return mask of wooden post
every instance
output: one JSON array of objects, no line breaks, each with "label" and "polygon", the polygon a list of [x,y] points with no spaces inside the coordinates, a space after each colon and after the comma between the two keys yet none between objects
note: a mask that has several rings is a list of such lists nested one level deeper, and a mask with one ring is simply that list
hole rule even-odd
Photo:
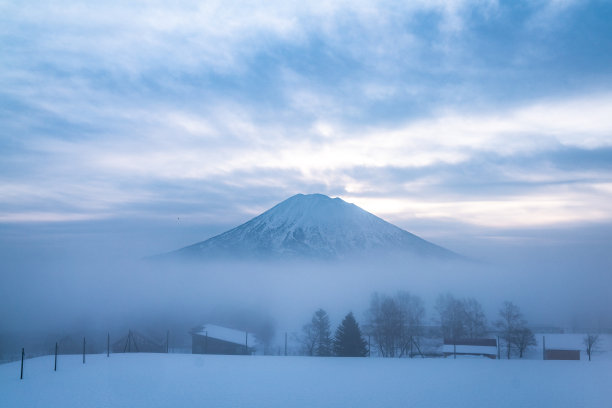
[{"label": "wooden post", "polygon": [[20,379],[23,379],[23,375],[24,359],[25,353],[24,348],[22,348],[21,363],[21,370]]},{"label": "wooden post", "polygon": [[500,338],[501,337],[497,336],[497,356],[498,360],[501,359],[500,348]]},{"label": "wooden post", "polygon": [[410,336],[410,358],[413,358],[413,342],[414,344],[413,338],[414,337]]},{"label": "wooden post", "polygon": [[454,359],[456,359],[456,344],[454,341],[453,347],[454,345],[454,349],[453,356],[454,354]]},{"label": "wooden post", "polygon": [[55,348],[55,356],[54,371],[58,370],[57,369],[57,360],[58,348],[58,344],[56,341]]},{"label": "wooden post", "polygon": [[83,339],[83,364],[85,364],[85,353],[86,355],[85,349],[86,345],[85,336]]},{"label": "wooden post", "polygon": [[110,333],[107,333],[107,357],[109,357],[110,353]]},{"label": "wooden post", "polygon": [[419,353],[422,357],[424,359],[425,357],[423,353],[417,343],[413,340],[412,341],[412,342],[417,349]]},{"label": "wooden post", "polygon": [[546,360],[546,353],[545,340],[545,336],[543,336],[542,344],[543,350],[543,360]]},{"label": "wooden post", "polygon": [[284,355],[287,356],[287,332],[285,332],[285,340]]}]

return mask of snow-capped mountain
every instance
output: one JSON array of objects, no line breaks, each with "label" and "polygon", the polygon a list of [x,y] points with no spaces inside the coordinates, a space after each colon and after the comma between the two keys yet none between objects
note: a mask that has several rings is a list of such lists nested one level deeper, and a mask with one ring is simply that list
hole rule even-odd
[{"label": "snow-capped mountain", "polygon": [[458,256],[450,251],[422,239],[358,207],[339,198],[333,198],[320,194],[297,194],[247,222],[239,226],[212,238],[178,250],[171,254],[202,258],[290,258],[294,257],[340,259],[355,255],[362,255],[372,252],[396,252],[435,258],[453,258]]}]

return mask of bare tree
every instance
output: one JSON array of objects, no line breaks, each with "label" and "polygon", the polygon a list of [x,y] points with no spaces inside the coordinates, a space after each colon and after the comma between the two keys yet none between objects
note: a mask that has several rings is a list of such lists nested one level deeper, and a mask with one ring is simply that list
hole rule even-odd
[{"label": "bare tree", "polygon": [[482,337],[487,333],[487,327],[486,319],[481,305],[475,298],[458,299],[449,293],[439,295],[436,301],[435,308],[438,313],[440,326],[442,331],[442,335],[445,339],[452,340],[467,338],[472,339]]},{"label": "bare tree", "polygon": [[299,340],[302,345],[303,352],[305,355],[312,356],[314,355],[317,338],[317,335],[313,324],[310,322],[303,326],[302,330],[302,334],[299,338]]},{"label": "bare tree", "polygon": [[528,348],[537,344],[534,335],[530,329],[526,327],[521,327],[516,329],[516,330],[512,337],[512,342],[516,347],[519,352],[519,358],[522,358],[524,353]]},{"label": "bare tree", "polygon": [[586,347],[586,351],[589,359],[590,362],[591,360],[591,356],[594,350],[596,350],[599,340],[599,334],[587,334],[584,338],[583,340]]},{"label": "bare tree", "polygon": [[500,319],[496,321],[495,325],[499,328],[501,336],[506,341],[507,354],[507,358],[510,359],[512,346],[515,342],[515,338],[517,331],[524,327],[526,323],[519,308],[511,302],[507,301],[506,300],[499,311]]},{"label": "bare tree", "polygon": [[422,333],[422,324],[425,314],[425,309],[422,299],[405,291],[400,291],[394,297],[373,293],[367,316],[366,332],[371,335],[380,354],[384,357],[401,357],[412,353],[412,344],[418,345],[419,339]]},{"label": "bare tree", "polygon": [[464,327],[467,338],[480,338],[486,335],[487,331],[487,325],[485,316],[481,305],[475,298],[468,298],[463,300],[463,307],[465,315],[465,322]]},{"label": "bare tree", "polygon": [[401,291],[396,294],[395,298],[401,317],[401,323],[400,356],[408,354],[413,357],[413,344],[419,344],[420,337],[422,336],[422,324],[425,314],[425,310],[423,302],[421,298],[404,291]]},{"label": "bare tree", "polygon": [[435,308],[439,315],[439,321],[444,339],[459,339],[465,337],[465,312],[463,302],[453,297],[450,293],[448,293],[439,295],[436,301]]},{"label": "bare tree", "polygon": [[371,300],[370,307],[367,314],[367,325],[366,330],[372,336],[380,354],[384,357],[395,357],[398,352],[403,330],[402,325],[402,315],[394,299],[388,296],[374,293]]}]

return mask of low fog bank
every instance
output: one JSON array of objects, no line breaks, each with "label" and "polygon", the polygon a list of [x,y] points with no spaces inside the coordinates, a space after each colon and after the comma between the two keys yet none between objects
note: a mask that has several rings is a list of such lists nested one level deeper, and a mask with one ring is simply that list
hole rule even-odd
[{"label": "low fog bank", "polygon": [[296,262],[159,263],[143,260],[109,259],[105,256],[35,257],[16,259],[6,262],[0,287],[0,353],[13,353],[25,344],[35,349],[50,350],[56,340],[66,336],[96,338],[92,346],[104,347],[107,331],[116,339],[125,335],[130,328],[164,341],[169,329],[171,347],[177,350],[190,351],[189,329],[205,323],[215,323],[249,331],[267,337],[273,344],[284,333],[298,333],[317,308],[328,311],[334,328],[350,310],[362,324],[373,292],[393,294],[400,290],[420,296],[425,302],[427,323],[436,322],[434,303],[438,294],[450,292],[457,297],[473,297],[481,303],[490,323],[497,319],[497,311],[504,300],[510,300],[519,306],[530,324],[574,328],[612,328],[609,265],[608,258],[594,258],[588,253],[553,253],[524,251],[514,254],[508,253],[501,262],[485,261],[436,262],[423,260],[389,258],[336,262]]},{"label": "low fog bank", "polygon": [[[609,289],[612,285],[612,227],[540,231],[470,231],[471,235],[458,234],[433,241],[467,257],[473,261],[442,262],[384,257],[341,262],[245,262],[197,264],[155,263],[142,260],[144,256],[159,254],[207,238],[201,227],[185,225],[174,220],[165,224],[134,222],[55,225],[2,226],[0,237],[0,354],[19,353],[22,346],[45,351],[64,336],[91,337],[102,347],[108,331],[115,340],[133,329],[164,341],[169,329],[171,348],[190,349],[189,329],[205,323],[213,323],[261,333],[279,342],[285,332],[297,333],[319,307],[328,311],[334,328],[350,310],[362,325],[373,292],[393,294],[400,290],[421,296],[426,306],[426,323],[435,322],[434,302],[439,294],[449,292],[459,298],[472,297],[481,302],[490,324],[496,317],[502,301],[509,300],[519,306],[530,324],[568,328],[612,329],[612,299]],[[223,231],[225,226],[210,227],[210,235]]]}]

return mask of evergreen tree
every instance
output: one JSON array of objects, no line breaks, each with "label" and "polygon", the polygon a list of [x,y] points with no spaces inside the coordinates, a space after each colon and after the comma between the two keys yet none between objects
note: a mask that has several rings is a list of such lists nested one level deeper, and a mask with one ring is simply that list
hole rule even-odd
[{"label": "evergreen tree", "polygon": [[367,355],[368,351],[359,326],[352,313],[346,314],[346,316],[336,330],[334,341],[334,355],[342,357],[363,357]]},{"label": "evergreen tree", "polygon": [[329,315],[322,309],[318,309],[315,313],[312,319],[311,323],[314,335],[315,335],[314,355],[319,356],[332,356],[332,345],[330,324]]}]

